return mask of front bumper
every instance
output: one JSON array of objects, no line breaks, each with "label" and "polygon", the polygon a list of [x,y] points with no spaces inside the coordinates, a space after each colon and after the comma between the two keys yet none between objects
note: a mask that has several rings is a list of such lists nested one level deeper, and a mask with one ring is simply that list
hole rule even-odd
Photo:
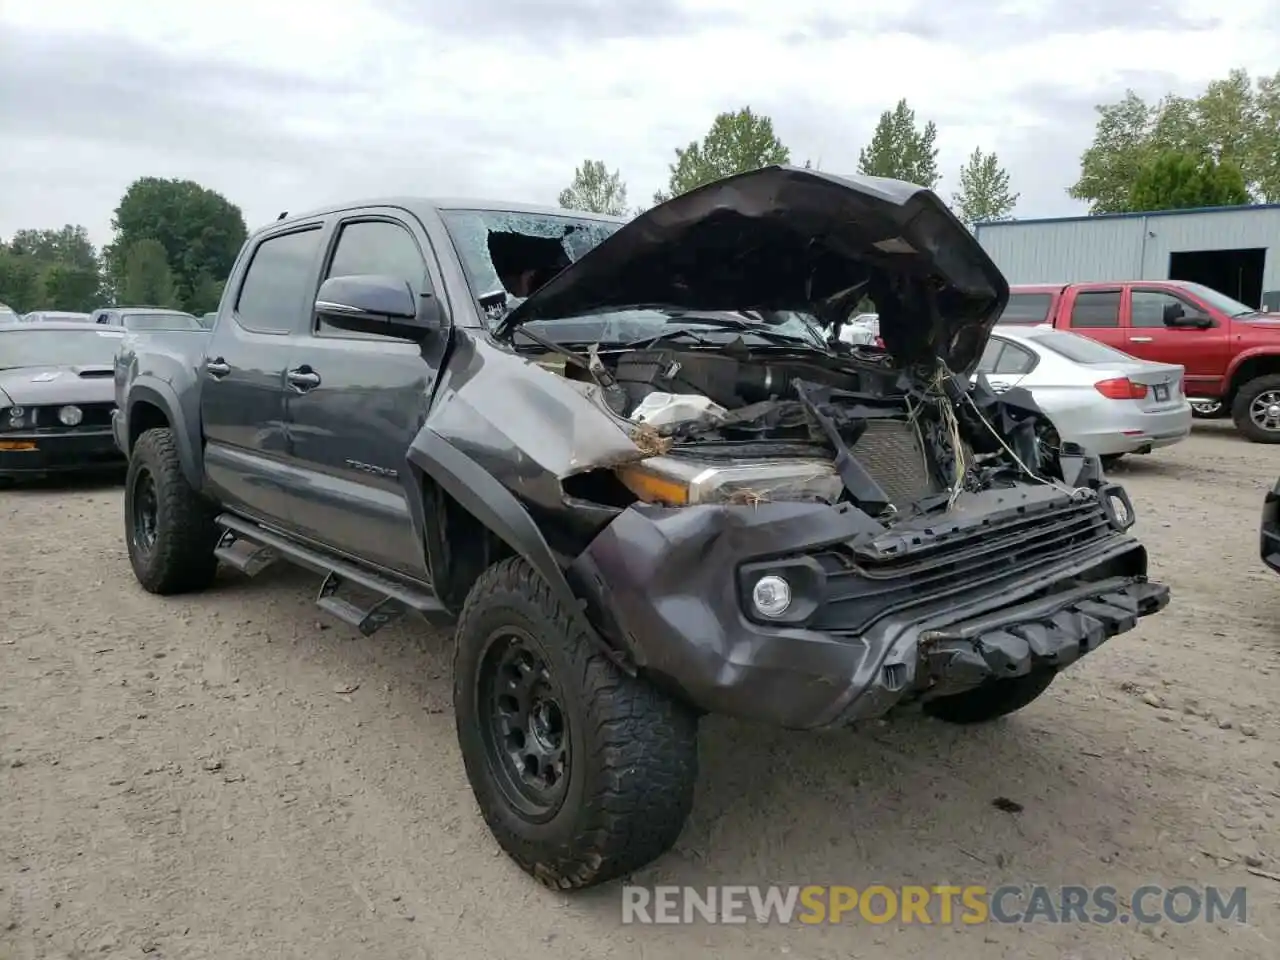
[{"label": "front bumper", "polygon": [[[37,431],[0,434],[0,476],[17,476],[72,472],[98,469],[122,463],[123,458],[110,429],[70,430],[63,432],[51,432]],[[10,444],[30,446],[26,449],[5,449]]]},{"label": "front bumper", "polygon": [[[880,716],[903,701],[962,692],[991,677],[1013,677],[1043,666],[1061,669],[1168,603],[1168,587],[1146,581],[1146,550],[1123,532],[1115,514],[1095,513],[1063,494],[1040,488],[978,494],[947,517],[883,528],[856,509],[809,504],[715,505],[669,508],[635,505],[622,513],[571,566],[570,573],[602,633],[625,650],[647,676],[701,709],[801,729],[836,726]],[[784,573],[797,588],[789,622],[765,621],[747,612],[745,583],[767,572]],[[833,551],[854,568],[831,564]]]},{"label": "front bumper", "polygon": [[1260,527],[1260,555],[1264,564],[1275,572],[1280,573],[1280,480],[1265,496]]}]

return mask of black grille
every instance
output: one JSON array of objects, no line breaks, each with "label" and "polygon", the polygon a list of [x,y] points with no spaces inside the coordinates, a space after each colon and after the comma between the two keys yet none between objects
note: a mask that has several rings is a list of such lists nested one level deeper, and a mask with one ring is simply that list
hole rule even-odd
[{"label": "black grille", "polygon": [[62,424],[58,416],[58,411],[69,404],[46,405],[28,408],[31,412],[32,418],[31,425],[38,429],[70,429],[104,427],[109,427],[111,423],[111,414],[115,407],[114,403],[93,403],[73,404],[82,410],[82,422],[75,428],[69,428]]},{"label": "black grille", "polygon": [[915,501],[941,491],[928,464],[918,430],[911,422],[880,419],[867,420],[866,430],[851,448],[850,452],[887,494],[892,504],[902,510]]},{"label": "black grille", "polygon": [[821,629],[855,631],[900,607],[926,603],[980,583],[992,581],[1011,574],[1028,572],[1044,561],[1058,561],[1109,536],[1114,531],[1100,502],[1093,500],[1022,515],[950,536],[932,536],[926,532],[907,547],[898,539],[895,549],[878,549],[871,545],[838,545],[816,554],[828,577],[827,601],[817,612],[811,625]]}]

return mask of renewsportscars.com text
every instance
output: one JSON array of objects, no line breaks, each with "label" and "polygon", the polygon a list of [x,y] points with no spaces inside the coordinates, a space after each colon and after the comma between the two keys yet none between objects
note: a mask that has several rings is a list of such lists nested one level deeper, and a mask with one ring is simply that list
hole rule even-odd
[{"label": "renewsportscars.com text", "polygon": [[722,886],[701,888],[674,886],[622,887],[622,923],[627,924],[757,923],[764,924],[835,924],[839,923],[947,925],[1050,923],[1110,924],[1211,923],[1230,921],[1246,924],[1246,888],[1143,885],[1125,890],[1107,886],[1025,884],[988,887],[979,885],[835,886]]}]

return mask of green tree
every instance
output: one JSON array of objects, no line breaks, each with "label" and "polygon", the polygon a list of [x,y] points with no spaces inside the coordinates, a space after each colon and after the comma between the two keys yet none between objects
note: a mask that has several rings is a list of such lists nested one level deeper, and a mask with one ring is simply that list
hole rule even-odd
[{"label": "green tree", "polygon": [[858,172],[865,175],[897,179],[934,189],[941,178],[937,168],[936,125],[932,120],[917,128],[916,116],[906,100],[902,98],[893,110],[882,112],[869,145],[859,152]]},{"label": "green tree", "polygon": [[627,209],[627,189],[620,176],[620,171],[609,172],[603,161],[587,159],[575,171],[572,183],[559,194],[559,203],[561,207],[617,216],[623,215]]},{"label": "green tree", "polygon": [[86,228],[80,225],[68,224],[59,229],[31,229],[19,230],[13,237],[9,245],[12,252],[30,255],[41,263],[70,265],[85,270],[96,271],[99,266],[97,253],[88,236]]},{"label": "green tree", "polygon": [[790,151],[776,136],[771,118],[754,113],[748,105],[738,110],[719,114],[701,142],[690,142],[685,148],[676,148],[676,161],[669,166],[670,177],[667,191],[654,194],[654,204],[660,203],[722,178],[776,164],[790,163]]},{"label": "green tree", "polygon": [[212,312],[218,309],[225,284],[225,280],[215,280],[206,273],[199,277],[196,286],[191,295],[185,303],[186,310],[197,315]]},{"label": "green tree", "polygon": [[1097,106],[1098,119],[1093,142],[1082,154],[1080,177],[1067,191],[1072,197],[1090,202],[1090,213],[1130,212],[1137,174],[1165,153],[1188,154],[1198,161],[1208,159],[1233,166],[1241,172],[1250,200],[1280,203],[1280,74],[1251,81],[1246,70],[1232,70],[1226,78],[1211,82],[1197,98],[1169,96],[1151,105],[1130,89],[1118,103]]},{"label": "green tree", "polygon": [[959,173],[959,189],[953,196],[952,205],[958,217],[971,227],[977,223],[1008,219],[1016,205],[1019,194],[1011,192],[1009,174],[1000,165],[995,152],[985,153],[979,148],[975,149]]},{"label": "green tree", "polygon": [[158,240],[147,238],[136,241],[129,247],[124,257],[124,266],[119,298],[128,304],[140,306],[175,307],[179,305],[179,297],[174,278],[168,264],[165,247]]},{"label": "green tree", "polygon": [[41,265],[29,254],[15,252],[5,244],[0,244],[0,301],[19,313],[23,313],[39,308],[44,298],[41,283]]},{"label": "green tree", "polygon": [[1133,211],[1166,210],[1247,204],[1249,197],[1243,176],[1237,166],[1229,161],[1217,162],[1210,158],[1199,158],[1194,154],[1182,152],[1167,152],[1158,155],[1139,171],[1133,186],[1129,206]]},{"label": "green tree", "polygon": [[115,233],[113,242],[103,251],[110,277],[123,299],[129,254],[140,241],[150,239],[160,243],[176,289],[177,299],[184,304],[191,300],[204,275],[220,281],[226,278],[248,233],[241,210],[220,194],[189,180],[143,177],[129,186],[115,211],[112,223]]},{"label": "green tree", "polygon": [[44,268],[41,278],[43,297],[43,306],[49,309],[83,312],[91,312],[102,304],[102,288],[101,275],[96,265],[92,269],[69,263],[55,263]]}]

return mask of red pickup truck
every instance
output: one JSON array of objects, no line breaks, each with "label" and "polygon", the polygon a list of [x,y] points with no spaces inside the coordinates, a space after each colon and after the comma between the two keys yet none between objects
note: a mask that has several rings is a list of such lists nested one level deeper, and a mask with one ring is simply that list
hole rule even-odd
[{"label": "red pickup truck", "polygon": [[1280,443],[1280,314],[1263,313],[1201,284],[1170,280],[1014,286],[999,324],[1049,324],[1096,340],[1145,360],[1182,364],[1185,369],[1185,390],[1199,416],[1217,416],[1229,412],[1238,430],[1252,442]]}]

